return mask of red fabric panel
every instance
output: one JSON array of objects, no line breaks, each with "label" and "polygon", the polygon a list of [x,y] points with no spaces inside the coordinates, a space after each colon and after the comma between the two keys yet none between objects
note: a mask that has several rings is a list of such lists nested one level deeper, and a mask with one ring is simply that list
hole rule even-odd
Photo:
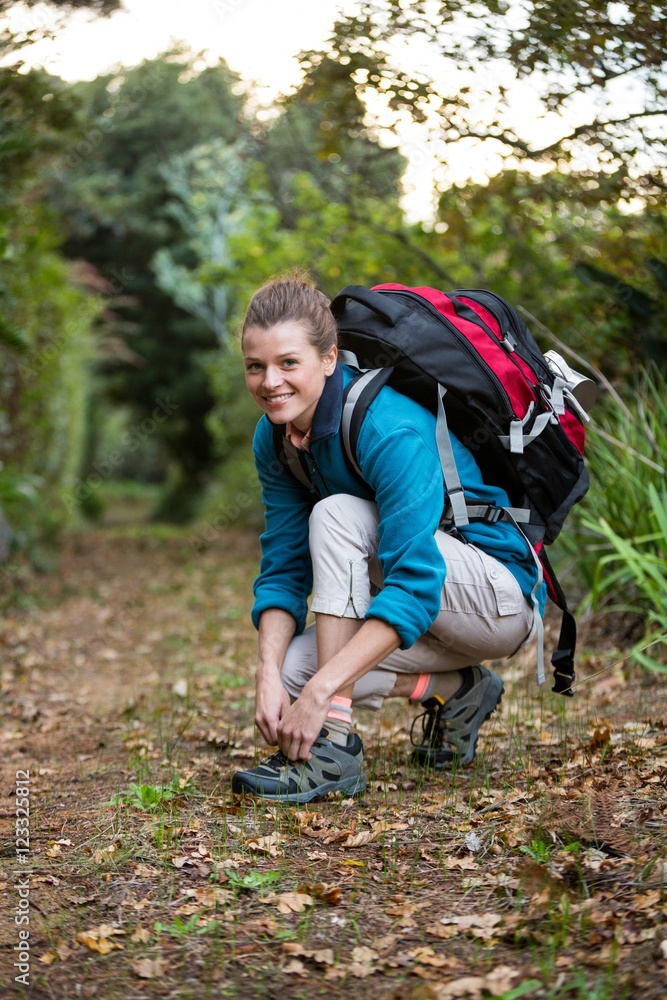
[{"label": "red fabric panel", "polygon": [[[474,310],[480,317],[492,330],[501,341],[502,339],[502,331],[496,319],[484,306],[471,300],[461,296],[459,300]],[[516,353],[513,356],[513,361],[520,369],[528,380],[531,385],[535,384],[537,380],[535,373],[529,363],[525,361]]]},{"label": "red fabric panel", "polygon": [[586,433],[584,425],[581,422],[574,414],[567,410],[559,417],[559,421],[567,436],[582,456],[584,453],[585,439]]},{"label": "red fabric panel", "polygon": [[408,291],[425,299],[450,321],[473,346],[486,365],[495,373],[507,393],[514,411],[519,418],[523,417],[535,396],[530,386],[522,376],[514,362],[498,344],[494,344],[485,331],[476,324],[457,315],[451,300],[445,293],[431,287],[417,287],[411,288],[398,284],[376,285],[373,290],[389,290]]}]

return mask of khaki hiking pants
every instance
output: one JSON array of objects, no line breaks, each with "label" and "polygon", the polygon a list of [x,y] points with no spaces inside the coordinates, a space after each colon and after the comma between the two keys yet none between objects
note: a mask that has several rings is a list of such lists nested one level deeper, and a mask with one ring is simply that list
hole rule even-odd
[{"label": "khaki hiking pants", "polygon": [[[471,544],[466,544],[440,530],[434,537],[447,567],[446,581],[441,593],[440,613],[426,633],[409,650],[398,649],[354,684],[353,706],[377,709],[394,687],[397,673],[418,674],[456,670],[486,660],[510,656],[528,641],[534,631],[533,610],[512,573],[503,564]],[[378,512],[375,503],[340,493],[317,502],[310,519],[310,549],[315,579],[310,611],[341,617],[364,618],[372,599],[372,587],[382,588],[382,576],[378,562]],[[283,682],[291,698],[296,698],[317,669],[315,624],[291,641],[281,672]]]}]

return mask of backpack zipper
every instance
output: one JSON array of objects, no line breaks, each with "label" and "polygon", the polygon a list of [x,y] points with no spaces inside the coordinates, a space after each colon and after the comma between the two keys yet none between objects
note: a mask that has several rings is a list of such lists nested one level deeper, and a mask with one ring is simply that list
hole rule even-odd
[{"label": "backpack zipper", "polygon": [[513,312],[508,310],[507,304],[500,296],[493,292],[482,289],[458,289],[454,294],[458,295],[482,292],[496,301],[500,309],[509,322],[509,325],[516,336],[518,343],[524,346],[531,363],[536,370],[538,383],[541,384],[545,375],[548,377],[549,371],[541,355],[537,355],[528,343],[523,345]]},{"label": "backpack zipper", "polygon": [[490,367],[483,362],[474,348],[467,339],[446,316],[441,313],[429,302],[416,293],[388,289],[383,290],[383,294],[402,296],[417,302],[421,307],[425,308],[435,316],[440,323],[453,333],[469,355],[471,359],[488,381],[492,384],[499,395],[504,401],[507,414],[513,422],[519,419],[513,409],[509,396],[502,383]]}]

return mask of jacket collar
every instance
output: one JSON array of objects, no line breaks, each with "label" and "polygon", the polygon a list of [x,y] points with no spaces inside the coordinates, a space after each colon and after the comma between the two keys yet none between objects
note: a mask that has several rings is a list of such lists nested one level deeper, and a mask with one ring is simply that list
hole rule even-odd
[{"label": "jacket collar", "polygon": [[332,436],[339,431],[342,412],[343,392],[343,373],[341,364],[338,362],[333,372],[326,380],[323,391],[314,414],[310,439],[311,444]]}]

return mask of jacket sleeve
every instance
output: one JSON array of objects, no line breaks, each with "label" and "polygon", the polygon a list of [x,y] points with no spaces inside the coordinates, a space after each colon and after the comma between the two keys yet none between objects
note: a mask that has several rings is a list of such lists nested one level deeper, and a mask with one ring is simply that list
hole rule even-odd
[{"label": "jacket sleeve", "polygon": [[385,620],[394,627],[401,637],[403,648],[409,648],[430,626],[439,613],[441,593],[446,574],[446,566],[434,539],[443,511],[443,476],[434,440],[425,427],[403,423],[389,428],[378,426],[374,412],[368,411],[357,445],[357,455],[365,479],[375,492],[379,513],[379,543],[378,556],[384,580],[383,589],[373,598],[367,615]]},{"label": "jacket sleeve", "polygon": [[307,612],[307,601],[312,588],[313,577],[309,546],[309,517],[314,503],[309,491],[295,480],[291,473],[282,466],[275,452],[272,426],[264,416],[258,423],[253,443],[255,462],[261,487],[265,514],[265,529],[260,538],[262,553],[260,572],[253,586],[255,598],[251,613],[254,626],[258,628],[260,613],[270,608],[279,608],[291,614],[295,620],[297,634],[304,630]]}]

